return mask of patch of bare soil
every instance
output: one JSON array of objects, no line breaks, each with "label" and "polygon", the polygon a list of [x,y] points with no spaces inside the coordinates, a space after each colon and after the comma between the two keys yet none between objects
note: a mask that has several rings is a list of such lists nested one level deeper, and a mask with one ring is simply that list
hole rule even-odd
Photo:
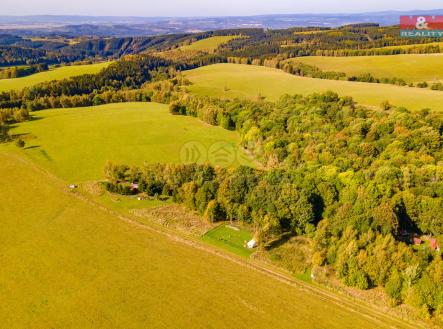
[{"label": "patch of bare soil", "polygon": [[131,210],[131,213],[137,217],[144,218],[168,228],[176,230],[196,236],[201,236],[214,226],[210,223],[194,213],[187,210],[183,207],[179,205],[172,204],[172,205],[161,206],[153,208]]}]

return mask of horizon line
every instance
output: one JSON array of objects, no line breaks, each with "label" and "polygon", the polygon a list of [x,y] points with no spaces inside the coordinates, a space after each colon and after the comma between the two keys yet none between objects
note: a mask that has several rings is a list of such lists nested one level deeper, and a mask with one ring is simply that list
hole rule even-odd
[{"label": "horizon line", "polygon": [[387,10],[373,11],[351,12],[323,12],[317,13],[311,12],[289,13],[277,13],[257,14],[235,15],[208,15],[186,16],[148,16],[126,15],[97,15],[75,14],[30,14],[22,15],[4,14],[0,14],[0,17],[44,17],[86,17],[109,18],[155,18],[159,19],[182,18],[212,18],[235,17],[251,17],[274,16],[285,16],[292,15],[290,16],[301,15],[318,15],[316,16],[325,15],[359,15],[370,14],[393,13],[400,13],[438,11],[442,11],[443,16],[443,8],[436,8],[434,9],[422,9],[400,10]]}]

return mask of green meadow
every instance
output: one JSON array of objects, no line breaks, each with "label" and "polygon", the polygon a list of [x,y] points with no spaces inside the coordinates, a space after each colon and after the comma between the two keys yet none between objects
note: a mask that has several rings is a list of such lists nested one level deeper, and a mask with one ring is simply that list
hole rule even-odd
[{"label": "green meadow", "polygon": [[216,50],[220,45],[228,42],[233,39],[240,37],[238,36],[213,36],[215,37],[211,37],[196,41],[189,45],[184,46],[179,49],[185,50],[204,51],[208,52],[212,52]]},{"label": "green meadow", "polygon": [[55,80],[61,80],[75,76],[86,74],[93,74],[97,73],[104,68],[108,66],[112,62],[105,62],[101,63],[84,65],[75,65],[65,66],[57,68],[53,68],[48,71],[38,73],[28,76],[19,78],[7,79],[0,79],[0,91],[16,90],[20,90],[26,87],[29,87],[39,83]]},{"label": "green meadow", "polygon": [[352,96],[359,104],[378,107],[383,101],[388,100],[392,104],[405,107],[411,110],[419,110],[425,108],[429,108],[437,110],[443,110],[443,92],[426,89],[403,87],[392,85],[355,82],[328,80],[301,77],[289,74],[277,69],[259,66],[235,64],[216,64],[185,72],[186,77],[193,83],[188,89],[193,93],[218,97],[234,97],[256,99],[258,95],[264,96],[269,100],[275,100],[284,94],[301,94],[305,95],[330,90],[334,91],[343,96]]},{"label": "green meadow", "polygon": [[408,82],[412,82],[433,81],[443,79],[443,54],[404,54],[400,55],[372,56],[337,57],[315,56],[302,57],[291,59],[290,61],[303,63],[316,66],[325,71],[331,71],[344,72],[348,75],[359,75],[369,73],[378,78],[392,78],[394,77],[401,78]]},{"label": "green meadow", "polygon": [[227,250],[241,256],[248,256],[252,254],[254,250],[249,249],[245,247],[245,242],[246,242],[252,239],[252,235],[249,231],[226,224],[222,224],[213,229],[209,231],[202,237],[202,240],[214,245]]},{"label": "green meadow", "polygon": [[108,160],[118,163],[141,165],[146,161],[151,163],[160,162],[175,163],[188,160],[182,152],[189,145],[196,145],[199,152],[198,162],[213,161],[217,164],[215,159],[205,157],[211,146],[219,142],[224,142],[237,147],[239,143],[239,137],[236,132],[226,130],[220,127],[210,126],[195,118],[183,116],[174,116],[169,113],[167,105],[155,103],[118,103],[93,107],[66,109],[57,109],[34,112],[34,120],[23,123],[12,129],[11,133],[21,135],[26,142],[25,154],[38,163],[54,172],[61,177],[72,182],[102,179],[104,166]]},{"label": "green meadow", "polygon": [[343,305],[319,297],[310,291],[291,286],[252,269],[166,236],[159,232],[124,221],[67,191],[63,182],[43,172],[19,152],[0,144],[0,198],[2,202],[0,209],[0,239],[2,248],[0,255],[0,310],[1,326],[5,328],[206,328],[289,328],[295,326],[302,328],[391,328],[394,324],[401,329],[402,324],[386,317],[382,323],[357,308],[357,313]]}]

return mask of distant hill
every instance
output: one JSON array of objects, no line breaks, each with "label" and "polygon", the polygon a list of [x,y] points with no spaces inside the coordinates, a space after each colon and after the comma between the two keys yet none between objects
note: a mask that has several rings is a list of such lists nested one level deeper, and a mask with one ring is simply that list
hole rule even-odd
[{"label": "distant hill", "polygon": [[31,36],[36,35],[57,35],[78,36],[83,35],[106,36],[135,36],[158,35],[176,33],[184,33],[224,29],[245,28],[258,28],[281,29],[295,26],[300,27],[312,26],[335,27],[347,24],[360,23],[377,23],[381,25],[388,25],[399,24],[399,15],[434,15],[443,14],[443,8],[434,10],[400,11],[392,11],[346,14],[295,14],[248,16],[204,17],[131,17],[109,16],[57,16],[47,15],[25,16],[0,16],[0,32],[10,34]]}]

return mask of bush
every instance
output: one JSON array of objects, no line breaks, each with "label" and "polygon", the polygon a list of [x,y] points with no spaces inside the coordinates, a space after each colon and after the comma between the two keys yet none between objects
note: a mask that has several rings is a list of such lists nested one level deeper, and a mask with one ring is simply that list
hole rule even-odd
[{"label": "bush", "polygon": [[402,283],[402,279],[400,275],[396,269],[395,268],[385,286],[385,290],[389,297],[391,297],[392,301],[395,305],[402,301],[401,300]]},{"label": "bush", "polygon": [[171,104],[170,102],[169,108],[169,112],[174,115],[179,115],[180,113],[180,108],[181,108],[179,104],[176,102],[172,102]]},{"label": "bush", "polygon": [[388,110],[392,108],[392,106],[389,102],[389,101],[386,100],[384,101],[380,104],[380,107],[384,110]]},{"label": "bush", "polygon": [[18,139],[15,143],[16,146],[20,148],[24,148],[25,147],[25,143],[22,139]]},{"label": "bush", "polygon": [[438,83],[434,83],[431,85],[431,89],[434,90],[438,90],[443,91],[443,83],[439,82]]}]

